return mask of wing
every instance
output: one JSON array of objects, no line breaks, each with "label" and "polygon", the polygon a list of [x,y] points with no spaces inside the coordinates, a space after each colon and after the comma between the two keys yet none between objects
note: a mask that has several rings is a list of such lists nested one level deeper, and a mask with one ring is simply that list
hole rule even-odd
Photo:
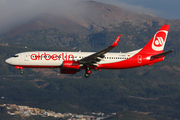
[{"label": "wing", "polygon": [[93,65],[93,64],[98,62],[102,60],[100,59],[102,59],[106,56],[103,55],[105,54],[111,50],[116,47],[120,39],[121,35],[119,35],[113,44],[105,49],[99,52],[93,54],[84,58],[79,60],[79,62],[80,64]]}]

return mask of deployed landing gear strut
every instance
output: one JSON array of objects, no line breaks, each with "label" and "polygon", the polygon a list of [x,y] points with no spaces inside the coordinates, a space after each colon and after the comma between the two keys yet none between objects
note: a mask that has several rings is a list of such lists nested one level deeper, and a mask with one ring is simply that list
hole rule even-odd
[{"label": "deployed landing gear strut", "polygon": [[83,75],[87,78],[90,76],[91,72],[90,68],[88,66],[85,71],[85,75]]}]

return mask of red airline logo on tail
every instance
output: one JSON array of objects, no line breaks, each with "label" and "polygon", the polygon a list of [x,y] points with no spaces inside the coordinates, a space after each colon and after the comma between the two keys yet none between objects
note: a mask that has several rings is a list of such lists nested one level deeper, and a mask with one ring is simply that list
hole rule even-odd
[{"label": "red airline logo on tail", "polygon": [[156,51],[162,51],[164,48],[165,43],[168,32],[169,31],[162,30],[160,31],[159,31],[155,34],[152,45],[152,49]]}]

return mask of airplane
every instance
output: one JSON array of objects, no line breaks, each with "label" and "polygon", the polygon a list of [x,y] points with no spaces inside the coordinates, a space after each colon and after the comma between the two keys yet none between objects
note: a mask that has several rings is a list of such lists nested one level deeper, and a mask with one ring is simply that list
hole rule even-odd
[{"label": "airplane", "polygon": [[14,56],[9,58],[5,60],[6,63],[11,65],[15,67],[17,69],[21,69],[21,74],[23,74],[23,68],[60,68],[60,73],[63,74],[75,74],[81,70],[85,70],[85,77],[88,78],[92,72],[92,70],[97,71],[95,70],[108,69],[125,69],[137,67],[141,67],[147,65],[151,65],[153,64],[164,60],[165,56],[174,51],[172,50],[168,50],[170,51],[163,52],[165,44],[167,38],[170,25],[163,25],[159,30],[152,38],[143,48],[129,52],[124,53],[112,52],[108,52],[117,46],[120,39],[121,35],[119,35],[112,45],[101,51],[97,52],[84,52],[78,51],[80,52],[47,51],[37,51],[23,52],[15,54]]}]

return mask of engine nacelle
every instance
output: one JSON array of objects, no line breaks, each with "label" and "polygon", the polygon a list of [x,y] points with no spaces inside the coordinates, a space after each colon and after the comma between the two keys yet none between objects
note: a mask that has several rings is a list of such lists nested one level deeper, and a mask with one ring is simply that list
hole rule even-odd
[{"label": "engine nacelle", "polygon": [[79,69],[79,62],[75,61],[64,61],[63,64],[63,68],[68,69]]}]

